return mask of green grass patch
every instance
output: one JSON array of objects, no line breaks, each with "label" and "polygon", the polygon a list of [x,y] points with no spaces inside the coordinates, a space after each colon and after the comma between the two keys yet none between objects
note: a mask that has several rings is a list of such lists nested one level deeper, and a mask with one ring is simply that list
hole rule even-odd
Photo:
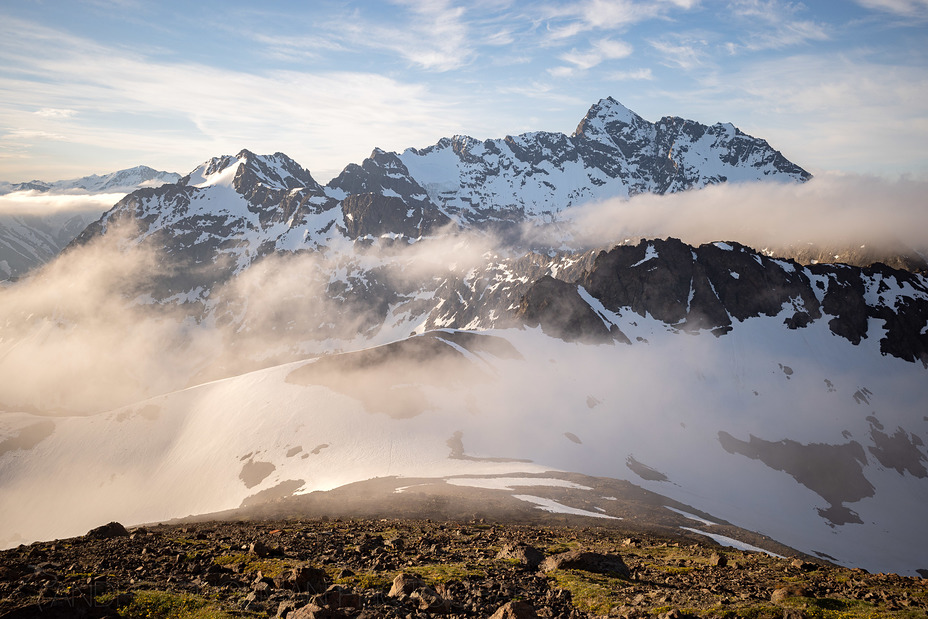
[{"label": "green grass patch", "polygon": [[865,601],[828,598],[795,597],[784,601],[784,606],[801,609],[808,619],[857,619],[898,618],[924,616],[923,612],[917,615],[913,610],[891,611],[881,609],[871,603]]},{"label": "green grass patch", "polygon": [[691,566],[684,566],[662,565],[651,563],[646,567],[668,574],[683,574],[691,572],[698,568]]},{"label": "green grass patch", "polygon": [[579,549],[580,545],[579,541],[573,540],[557,540],[545,549],[545,554],[552,555]]},{"label": "green grass patch", "polygon": [[557,587],[570,591],[573,605],[580,610],[598,615],[607,615],[613,608],[623,605],[625,601],[624,589],[632,584],[625,579],[577,570],[556,570],[548,575],[555,581]]},{"label": "green grass patch", "polygon": [[237,564],[242,564],[244,573],[254,573],[258,571],[262,572],[263,576],[271,578],[275,578],[283,574],[283,572],[300,564],[301,562],[286,559],[270,558],[262,558],[243,552],[238,553],[225,554],[215,558],[213,561],[216,565],[226,567]]},{"label": "green grass patch", "polygon": [[191,594],[184,594],[162,591],[143,591],[135,592],[132,601],[126,605],[117,608],[118,615],[128,619],[225,619],[241,615],[240,613],[232,614],[223,610],[217,603]]},{"label": "green grass patch", "polygon": [[[359,589],[389,590],[396,575],[384,572],[366,572],[342,578],[338,578],[331,572],[328,574],[334,583],[343,586],[347,585]],[[337,573],[339,569],[332,570]]]},{"label": "green grass patch", "polygon": [[487,574],[486,570],[482,568],[471,564],[463,563],[450,563],[446,564],[428,564],[414,567],[413,571],[419,574],[428,584],[433,585],[447,582],[453,580],[463,580],[474,577],[481,578],[486,578]]},{"label": "green grass patch", "polygon": [[782,619],[783,615],[783,609],[777,606],[765,604],[740,607],[728,608],[719,608],[711,610],[707,613],[699,615],[708,617],[712,619]]}]

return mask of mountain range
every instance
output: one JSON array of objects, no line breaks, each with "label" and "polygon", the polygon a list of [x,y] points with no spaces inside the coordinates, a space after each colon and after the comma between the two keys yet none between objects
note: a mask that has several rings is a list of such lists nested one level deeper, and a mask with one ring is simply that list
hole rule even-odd
[{"label": "mountain range", "polygon": [[158,171],[143,165],[111,173],[53,182],[33,181],[21,183],[0,182],[0,213],[0,281],[17,278],[50,261],[88,225],[99,218],[122,195],[146,186],[156,186],[166,183],[176,183],[180,178],[180,174]]},{"label": "mountain range", "polygon": [[134,167],[103,175],[92,175],[79,178],[50,182],[35,180],[19,183],[12,183],[0,181],[0,195],[24,191],[31,191],[45,193],[125,193],[147,186],[156,186],[167,183],[176,183],[180,178],[179,174],[170,172],[160,171],[143,165]]},{"label": "mountain range", "polygon": [[[0,391],[0,520],[5,543],[81,532],[103,519],[143,522],[280,502],[374,478],[396,478],[389,492],[426,492],[426,487],[479,486],[539,508],[607,519],[627,516],[592,478],[630,482],[666,498],[668,507],[693,515],[704,535],[733,525],[818,557],[866,569],[915,573],[923,569],[928,513],[928,380],[928,279],[921,273],[885,265],[807,264],[727,239],[693,246],[675,238],[615,239],[606,246],[587,246],[570,232],[572,209],[609,198],[694,191],[720,183],[803,183],[811,176],[764,142],[723,123],[709,126],[669,116],[651,124],[610,98],[592,106],[572,135],[538,132],[483,142],[461,135],[397,154],[377,149],[323,186],[288,156],[241,153],[209,159],[175,183],[134,190],[86,228],[46,268],[0,292],[6,323],[0,347],[0,371],[12,378]],[[567,489],[540,497],[534,486]]]}]

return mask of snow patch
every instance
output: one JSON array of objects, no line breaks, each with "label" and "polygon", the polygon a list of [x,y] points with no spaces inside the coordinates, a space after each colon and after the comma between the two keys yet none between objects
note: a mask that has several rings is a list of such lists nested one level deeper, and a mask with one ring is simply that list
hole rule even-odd
[{"label": "snow patch", "polygon": [[551,499],[543,498],[530,495],[513,495],[514,498],[535,504],[537,508],[548,512],[592,517],[599,518],[621,520],[620,518],[604,514],[566,506]]},{"label": "snow patch", "polygon": [[722,535],[710,533],[687,527],[680,527],[681,529],[708,537],[712,539],[721,545],[751,552],[757,552],[764,553],[770,556],[782,559],[787,558],[782,555],[777,554],[759,547],[748,544],[739,540]]}]

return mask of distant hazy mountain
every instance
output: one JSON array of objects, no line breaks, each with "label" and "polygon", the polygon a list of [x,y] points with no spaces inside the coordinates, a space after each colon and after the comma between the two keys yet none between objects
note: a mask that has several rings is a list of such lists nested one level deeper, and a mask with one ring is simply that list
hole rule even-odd
[{"label": "distant hazy mountain", "polygon": [[0,280],[15,278],[52,259],[89,224],[99,218],[112,204],[101,203],[94,195],[127,193],[142,187],[152,187],[167,183],[174,183],[181,178],[179,174],[157,171],[144,165],[100,176],[95,175],[74,179],[51,182],[35,181],[13,184],[0,181],[0,195],[6,195],[8,201],[31,205],[28,209],[16,208],[6,211],[0,207]]},{"label": "distant hazy mountain", "polygon": [[134,167],[103,175],[92,175],[75,179],[63,180],[48,182],[36,180],[20,183],[0,182],[0,195],[20,191],[30,191],[60,193],[71,192],[102,193],[128,192],[146,186],[158,186],[162,184],[177,182],[180,178],[180,174],[160,171],[141,165]]}]

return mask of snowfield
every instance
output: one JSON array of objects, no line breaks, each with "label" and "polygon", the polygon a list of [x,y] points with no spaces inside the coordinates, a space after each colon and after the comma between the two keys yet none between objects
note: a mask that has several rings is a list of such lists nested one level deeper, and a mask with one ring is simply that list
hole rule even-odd
[{"label": "snowfield", "polygon": [[[726,336],[672,334],[665,324],[633,315],[618,320],[635,344],[582,345],[549,338],[536,329],[492,331],[458,340],[454,331],[431,332],[406,342],[431,342],[440,352],[419,360],[415,348],[396,350],[379,363],[340,366],[337,380],[313,365],[349,361],[354,353],[288,364],[205,384],[90,417],[51,418],[21,413],[0,417],[0,537],[5,545],[81,534],[104,520],[141,523],[235,508],[254,494],[276,488],[287,494],[330,489],[357,481],[386,476],[446,478],[458,485],[481,485],[480,476],[502,476],[485,483],[555,512],[558,508],[508,477],[559,470],[627,480],[724,521],[766,535],[799,550],[870,570],[909,573],[924,567],[928,514],[928,479],[919,465],[925,460],[918,436],[927,434],[928,386],[921,366],[878,354],[868,339],[857,347],[832,334],[821,320],[805,329],[785,331],[772,319],[748,319]],[[821,480],[776,467],[776,447],[791,444],[821,469],[821,479],[844,479],[845,485],[823,489]],[[724,448],[723,433],[743,447],[754,437],[770,444],[767,460]],[[857,444],[863,460],[816,459],[816,448]],[[897,439],[898,452],[880,451],[878,428]],[[609,518],[610,500],[593,496],[599,507],[586,515]],[[660,474],[648,480],[633,472],[630,458]],[[871,496],[854,494],[861,484],[872,486]],[[848,516],[842,524],[829,507]]]}]

